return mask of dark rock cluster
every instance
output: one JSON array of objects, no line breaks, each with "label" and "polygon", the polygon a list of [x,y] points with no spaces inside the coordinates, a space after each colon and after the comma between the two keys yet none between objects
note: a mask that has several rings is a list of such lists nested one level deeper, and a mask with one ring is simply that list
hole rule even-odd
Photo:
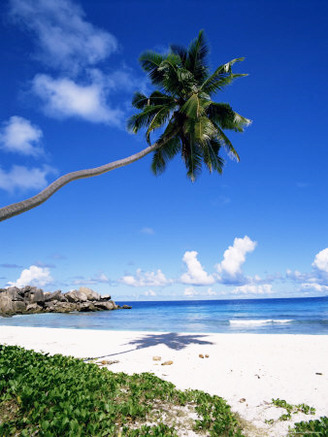
[{"label": "dark rock cluster", "polygon": [[52,292],[45,292],[37,287],[25,286],[25,288],[11,287],[4,289],[0,289],[0,315],[5,316],[9,316],[17,314],[28,314],[52,312],[59,313],[67,313],[75,311],[80,312],[85,312],[105,310],[126,309],[132,308],[127,305],[120,306],[115,304],[110,295],[102,295],[86,287],[64,293],[60,290]]}]

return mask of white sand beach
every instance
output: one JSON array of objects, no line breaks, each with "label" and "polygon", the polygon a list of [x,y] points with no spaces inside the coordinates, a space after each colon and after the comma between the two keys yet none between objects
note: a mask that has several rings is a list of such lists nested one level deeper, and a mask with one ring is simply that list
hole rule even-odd
[{"label": "white sand beach", "polygon": [[[257,428],[250,431],[249,435],[268,436],[285,436],[292,421],[283,422],[276,420],[286,411],[269,404],[272,398],[281,398],[292,404],[304,403],[316,409],[316,416],[309,416],[299,413],[293,416],[293,422],[306,421],[328,415],[328,336],[292,335],[177,333],[81,330],[1,326],[0,331],[0,344],[16,345],[53,354],[58,353],[83,358],[93,358],[98,360],[119,361],[107,366],[114,372],[122,371],[128,373],[152,372],[159,377],[172,382],[180,389],[194,388],[221,396],[226,399],[234,411]],[[276,419],[272,426],[265,423],[266,419]],[[174,361],[171,365],[161,365],[166,361]],[[160,361],[153,361],[154,356],[162,357]]]}]

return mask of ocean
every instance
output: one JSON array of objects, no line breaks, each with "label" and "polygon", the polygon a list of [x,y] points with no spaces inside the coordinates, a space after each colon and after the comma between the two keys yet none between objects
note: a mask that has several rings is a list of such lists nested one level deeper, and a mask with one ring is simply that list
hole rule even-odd
[{"label": "ocean", "polygon": [[0,317],[0,325],[82,329],[181,332],[230,333],[300,334],[321,335],[328,335],[328,296],[327,297],[307,298],[222,300],[158,301],[116,302],[120,304],[128,304],[132,306],[132,310],[121,310],[90,313],[17,315],[9,318]]}]

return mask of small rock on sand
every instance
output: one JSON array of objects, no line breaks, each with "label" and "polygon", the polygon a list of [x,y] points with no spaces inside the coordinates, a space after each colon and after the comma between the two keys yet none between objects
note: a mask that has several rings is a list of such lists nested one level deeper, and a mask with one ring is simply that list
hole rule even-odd
[{"label": "small rock on sand", "polygon": [[110,365],[115,364],[120,362],[117,360],[103,360],[98,364],[105,365]]},{"label": "small rock on sand", "polygon": [[169,360],[170,361],[166,361],[161,364],[162,366],[167,365],[172,365],[173,363],[173,361]]},{"label": "small rock on sand", "polygon": [[159,356],[153,356],[153,361],[161,361],[161,357]]}]

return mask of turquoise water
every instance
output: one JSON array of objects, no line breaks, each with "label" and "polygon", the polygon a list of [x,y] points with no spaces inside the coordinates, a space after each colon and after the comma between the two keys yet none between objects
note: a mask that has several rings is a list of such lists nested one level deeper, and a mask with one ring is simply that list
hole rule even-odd
[{"label": "turquoise water", "polygon": [[118,302],[132,305],[134,309],[92,313],[20,315],[9,318],[0,318],[0,325],[86,329],[117,330],[177,332],[245,333],[296,334],[328,335],[328,297],[320,298],[266,299],[242,300],[181,301],[149,302]]}]

